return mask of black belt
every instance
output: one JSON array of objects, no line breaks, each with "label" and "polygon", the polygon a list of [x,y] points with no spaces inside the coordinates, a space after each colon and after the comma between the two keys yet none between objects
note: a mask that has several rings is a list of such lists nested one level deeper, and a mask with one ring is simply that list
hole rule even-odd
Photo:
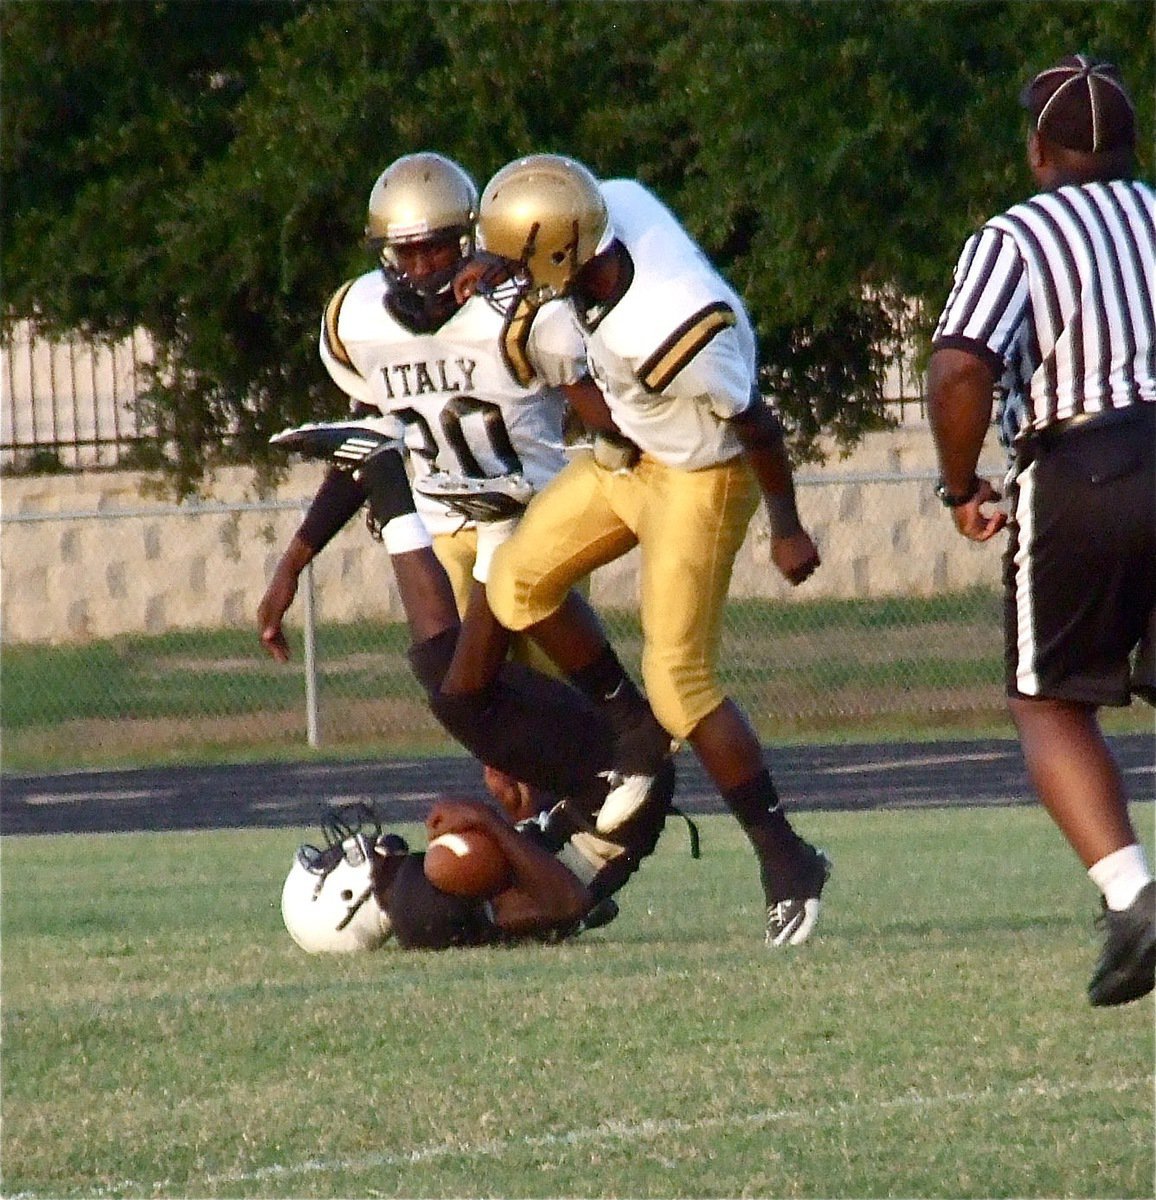
[{"label": "black belt", "polygon": [[1081,413],[1055,421],[1042,429],[1025,431],[1015,441],[1017,467],[1021,470],[1045,453],[1077,435],[1146,422],[1156,424],[1156,403],[1136,402],[1123,407],[1088,413]]}]

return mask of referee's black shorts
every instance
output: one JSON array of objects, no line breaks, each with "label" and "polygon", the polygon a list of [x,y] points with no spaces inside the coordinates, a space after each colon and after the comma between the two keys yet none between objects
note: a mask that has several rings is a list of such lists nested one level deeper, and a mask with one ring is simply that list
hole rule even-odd
[{"label": "referee's black shorts", "polygon": [[1126,706],[1133,690],[1156,703],[1156,404],[1144,403],[1125,421],[1101,425],[1094,422],[1031,442],[1018,456],[1031,462],[1021,465],[1011,492],[1010,538],[1003,562],[1005,625],[1005,680],[1008,696],[1058,699],[1097,705]]}]

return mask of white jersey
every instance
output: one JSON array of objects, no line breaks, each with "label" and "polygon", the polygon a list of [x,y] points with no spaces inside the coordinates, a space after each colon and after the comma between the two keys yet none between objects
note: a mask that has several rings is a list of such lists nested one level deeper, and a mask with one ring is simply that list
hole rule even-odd
[{"label": "white jersey", "polygon": [[[389,285],[381,271],[372,271],[344,285],[328,302],[322,323],[319,352],[331,376],[355,404],[371,405],[382,415],[384,428],[404,438],[414,480],[437,470],[482,478],[518,472],[538,490],[566,464],[563,448],[564,399],[556,387],[574,382],[585,373],[583,341],[570,309],[559,301],[543,307],[530,322],[508,325],[483,297],[472,297],[436,331],[417,334],[397,320],[384,304]],[[438,502],[415,491],[416,508],[432,534],[451,532],[462,526],[462,518]]]},{"label": "white jersey", "polygon": [[586,333],[588,365],[620,430],[645,452],[669,466],[698,470],[736,458],[743,449],[728,419],[749,407],[756,381],[756,341],[745,307],[733,288],[722,278],[670,211],[643,186],[631,180],[611,180],[601,184],[614,232],[630,254],[634,275],[623,295],[605,313],[597,308],[578,312]]}]

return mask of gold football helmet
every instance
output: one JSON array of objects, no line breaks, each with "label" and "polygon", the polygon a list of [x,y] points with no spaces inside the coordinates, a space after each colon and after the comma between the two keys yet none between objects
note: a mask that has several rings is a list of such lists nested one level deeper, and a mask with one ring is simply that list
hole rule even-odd
[{"label": "gold football helmet", "polygon": [[540,154],[518,159],[501,169],[484,188],[479,208],[478,223],[479,241],[486,252],[516,263],[523,294],[532,306],[565,294],[580,269],[609,244],[612,236],[608,210],[594,175],[579,162],[560,155]]},{"label": "gold football helmet", "polygon": [[[427,297],[446,293],[461,263],[473,255],[478,196],[474,182],[461,167],[438,153],[420,152],[400,157],[380,174],[371,191],[365,233],[367,245],[378,255],[387,276],[393,284]],[[398,251],[400,247],[457,240],[457,254],[453,265],[418,275],[404,270]]]}]

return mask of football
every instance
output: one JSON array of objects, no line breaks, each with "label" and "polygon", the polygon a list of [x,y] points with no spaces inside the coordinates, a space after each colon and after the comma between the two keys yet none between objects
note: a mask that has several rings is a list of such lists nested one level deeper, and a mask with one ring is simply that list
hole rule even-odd
[{"label": "football", "polygon": [[431,840],[425,852],[424,868],[427,879],[438,889],[453,895],[474,898],[488,898],[505,889],[511,878],[510,865],[501,850],[492,838],[478,830],[469,829],[458,833],[445,833]]}]

